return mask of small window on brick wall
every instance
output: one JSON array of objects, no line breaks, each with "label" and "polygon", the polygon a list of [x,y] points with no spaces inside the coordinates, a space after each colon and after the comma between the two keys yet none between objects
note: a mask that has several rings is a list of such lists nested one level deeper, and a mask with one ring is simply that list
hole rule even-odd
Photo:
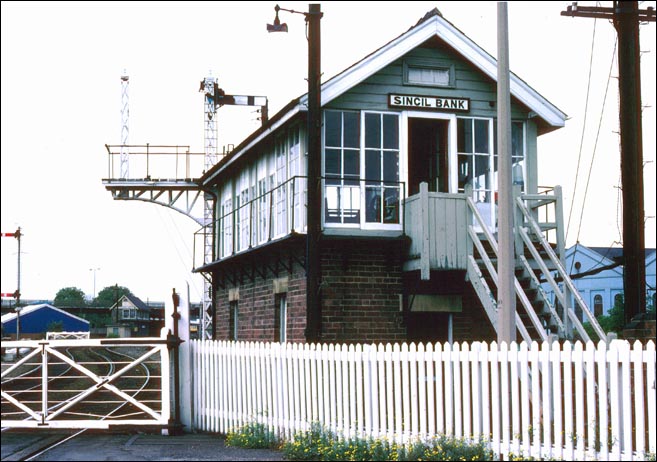
[{"label": "small window on brick wall", "polygon": [[238,301],[231,301],[229,307],[230,314],[229,319],[229,340],[234,341],[238,340],[238,320],[239,316],[238,307]]},{"label": "small window on brick wall", "polygon": [[287,300],[286,293],[281,293],[276,295],[275,300],[275,322],[274,341],[283,343],[287,341]]}]

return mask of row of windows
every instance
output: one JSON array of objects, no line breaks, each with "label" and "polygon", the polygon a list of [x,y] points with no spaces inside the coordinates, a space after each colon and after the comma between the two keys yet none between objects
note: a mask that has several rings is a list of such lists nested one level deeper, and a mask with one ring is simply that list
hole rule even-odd
[{"label": "row of windows", "polygon": [[[277,294],[275,298],[274,315],[275,322],[274,331],[274,342],[287,342],[287,296],[284,294]],[[236,341],[239,339],[239,302],[237,300],[229,302],[229,340]]]},{"label": "row of windows", "polygon": [[135,308],[120,308],[120,319],[126,320],[130,320],[141,319],[139,320],[149,319],[149,313],[142,310],[138,310]]},{"label": "row of windows", "polygon": [[[390,112],[325,110],[324,115],[323,188],[323,221],[326,226],[371,227],[380,228],[390,226],[397,229],[401,224],[401,207],[405,194],[401,157],[401,114]],[[301,232],[305,231],[305,203],[306,183],[301,153],[300,128],[296,126],[279,135],[262,156],[242,170],[236,178],[225,185],[218,201],[218,236],[216,252],[222,258],[286,235],[293,231]],[[457,117],[456,122],[456,151],[453,155],[458,183],[453,189],[463,193],[468,184],[472,187],[474,199],[488,223],[495,228],[496,220],[496,195],[498,180],[498,157],[496,151],[496,124],[493,118]],[[512,122],[512,139],[513,181],[524,187],[525,181],[525,125],[521,122]]]},{"label": "row of windows", "polygon": [[[592,295],[592,303],[594,316],[600,316],[608,313],[609,309],[622,305],[623,301],[623,296],[622,291],[616,290],[613,296],[613,303],[609,306],[605,306],[603,295],[598,293]],[[648,292],[646,301],[648,306],[655,307],[657,302],[657,296],[655,292]]]},{"label": "row of windows", "polygon": [[302,173],[301,150],[299,127],[295,126],[279,136],[269,148],[269,152],[263,153],[258,160],[242,170],[238,177],[226,184],[221,193],[218,212],[219,219],[217,225],[220,231],[217,251],[222,258],[285,235],[292,231],[301,231],[306,226],[301,204],[305,204],[305,179],[300,177]]},{"label": "row of windows", "polygon": [[[325,199],[324,222],[328,224],[400,224],[400,203],[403,198],[400,156],[400,115],[396,113],[337,111],[325,111],[325,149],[324,153]],[[496,122],[493,118],[458,117],[456,121],[457,127],[457,148],[458,192],[464,192],[467,184],[472,187],[474,199],[488,223],[494,227],[496,222],[496,192],[498,188],[498,166]],[[521,122],[512,122],[512,164],[513,182],[524,190],[526,145],[525,138],[525,124]]]}]

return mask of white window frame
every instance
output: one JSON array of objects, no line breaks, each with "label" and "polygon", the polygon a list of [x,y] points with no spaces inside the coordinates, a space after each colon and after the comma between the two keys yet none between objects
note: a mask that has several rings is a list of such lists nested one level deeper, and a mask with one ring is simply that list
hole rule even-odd
[{"label": "white window frame", "polygon": [[234,229],[233,223],[234,221],[232,187],[226,187],[222,195],[222,199],[220,209],[220,231],[221,235],[220,250],[220,254],[222,258],[232,255],[234,251],[233,243],[234,243],[233,235]]},{"label": "white window frame", "polygon": [[[455,69],[453,63],[444,62],[444,61],[427,58],[418,58],[411,57],[404,59],[402,64],[403,74],[403,85],[408,86],[418,86],[440,88],[455,88]],[[417,69],[423,69],[445,71],[448,73],[448,83],[446,84],[431,83],[419,81],[413,81],[409,78],[410,68]]]},{"label": "white window frame", "polygon": [[[326,221],[326,209],[325,204],[327,200],[326,191],[328,187],[333,187],[338,186],[340,191],[345,188],[344,181],[344,151],[346,150],[354,152],[358,150],[359,166],[359,179],[362,179],[363,173],[362,161],[363,157],[362,118],[362,111],[350,110],[331,109],[323,111],[323,126],[326,127],[326,112],[336,112],[341,114],[348,113],[356,115],[360,128],[359,148],[350,147],[344,148],[344,129],[341,130],[342,134],[341,144],[339,148],[342,152],[341,157],[341,163],[342,167],[340,185],[326,185],[326,174],[326,130],[322,129],[322,151],[321,170],[323,179],[322,184],[322,223],[325,228],[346,228],[357,229],[362,227],[363,216],[362,193],[363,184],[359,181],[358,185],[351,188],[359,188],[357,195],[360,201],[359,206],[360,214],[359,223],[329,222]],[[327,149],[336,149],[339,147],[331,146]],[[341,205],[340,210],[345,209]]]},{"label": "white window frame", "polygon": [[[494,128],[495,126],[493,117],[483,117],[459,116],[457,119],[457,157],[455,166],[458,174],[458,156],[461,154],[472,156],[475,163],[477,158],[473,156],[483,156],[484,154],[488,156],[487,162],[488,166],[485,183],[488,183],[489,187],[479,188],[475,188],[474,182],[472,185],[474,205],[481,204],[489,208],[488,222],[487,225],[492,230],[496,230],[496,210],[494,198],[496,189],[494,187],[494,153],[495,149],[494,144]],[[472,153],[467,153],[458,151],[458,120],[472,120]],[[488,126],[488,141],[489,153],[478,153],[476,150],[476,134],[475,125],[476,121],[485,121]],[[487,201],[479,202],[475,199],[476,194],[483,193],[489,196]],[[485,213],[483,213],[484,207],[479,209],[485,220]],[[460,189],[458,193],[464,193]],[[458,187],[458,176],[457,178],[457,189]]]},{"label": "white window frame", "polygon": [[[326,222],[326,207],[322,205],[322,223],[324,228],[338,228],[372,230],[401,230],[403,226],[403,200],[408,193],[407,188],[406,160],[405,156],[407,152],[403,113],[396,111],[360,111],[335,109],[329,111],[341,113],[357,113],[359,122],[359,176],[358,195],[360,203],[360,215],[358,223]],[[397,151],[399,156],[399,170],[398,179],[400,190],[400,200],[399,223],[366,222],[366,191],[365,176],[365,160],[366,156],[365,139],[365,114],[393,115],[398,117],[398,139],[399,143]],[[326,165],[325,161],[326,143],[325,130],[322,130],[322,176],[326,178]],[[323,205],[326,199],[326,182],[322,181],[322,192]],[[357,148],[345,148],[353,151]],[[344,146],[340,148],[344,150]]]},{"label": "white window frame", "polygon": [[239,337],[238,335],[239,321],[239,300],[234,300],[229,302],[229,322],[233,323],[229,327],[229,338],[232,329],[232,338],[229,339],[233,341],[238,341]]},{"label": "white window frame", "polygon": [[277,308],[278,322],[278,330],[279,342],[283,343],[287,342],[287,293],[280,293],[276,295]]},{"label": "white window frame", "polygon": [[[360,133],[361,137],[360,143],[361,149],[360,165],[361,179],[365,179],[366,159],[366,143],[365,122],[366,114],[391,115],[397,116],[398,120],[398,150],[397,148],[399,167],[398,175],[399,195],[399,223],[392,223],[370,222],[366,222],[366,181],[361,182],[360,190],[361,196],[361,229],[370,230],[397,230],[402,229],[403,223],[403,202],[408,183],[405,173],[402,167],[402,158],[404,150],[402,132],[402,115],[396,111],[361,111],[361,115],[360,119],[361,127]],[[386,151],[381,144],[381,151]],[[395,151],[388,148],[387,151]],[[381,135],[383,138],[383,131]]]}]

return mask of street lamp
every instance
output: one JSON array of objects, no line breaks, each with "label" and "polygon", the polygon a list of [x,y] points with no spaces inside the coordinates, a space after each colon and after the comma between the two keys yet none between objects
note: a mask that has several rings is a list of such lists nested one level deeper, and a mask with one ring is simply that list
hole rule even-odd
[{"label": "street lamp", "polygon": [[93,296],[92,300],[95,299],[96,295],[96,271],[98,271],[102,268],[90,268],[89,271],[93,272]]},{"label": "street lamp", "polygon": [[320,8],[320,4],[309,4],[309,12],[300,12],[275,6],[276,16],[273,24],[267,24],[267,32],[287,32],[288,28],[286,23],[281,24],[278,15],[280,10],[292,13],[303,14],[308,25],[308,115],[307,119],[308,147],[307,173],[308,183],[307,200],[306,283],[307,314],[306,327],[306,339],[310,341],[319,340],[321,315],[320,292],[319,279],[320,275],[321,201],[321,103],[320,86],[321,64],[321,34],[320,21],[323,15]]}]

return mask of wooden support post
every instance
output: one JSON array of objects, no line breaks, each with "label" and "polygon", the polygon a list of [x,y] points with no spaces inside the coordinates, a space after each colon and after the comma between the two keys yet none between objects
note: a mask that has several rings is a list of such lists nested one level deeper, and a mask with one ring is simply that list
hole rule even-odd
[{"label": "wooden support post", "polygon": [[421,280],[430,280],[430,243],[429,220],[428,186],[427,182],[422,182],[420,185],[420,205],[421,213],[419,218],[422,239],[421,256]]}]

